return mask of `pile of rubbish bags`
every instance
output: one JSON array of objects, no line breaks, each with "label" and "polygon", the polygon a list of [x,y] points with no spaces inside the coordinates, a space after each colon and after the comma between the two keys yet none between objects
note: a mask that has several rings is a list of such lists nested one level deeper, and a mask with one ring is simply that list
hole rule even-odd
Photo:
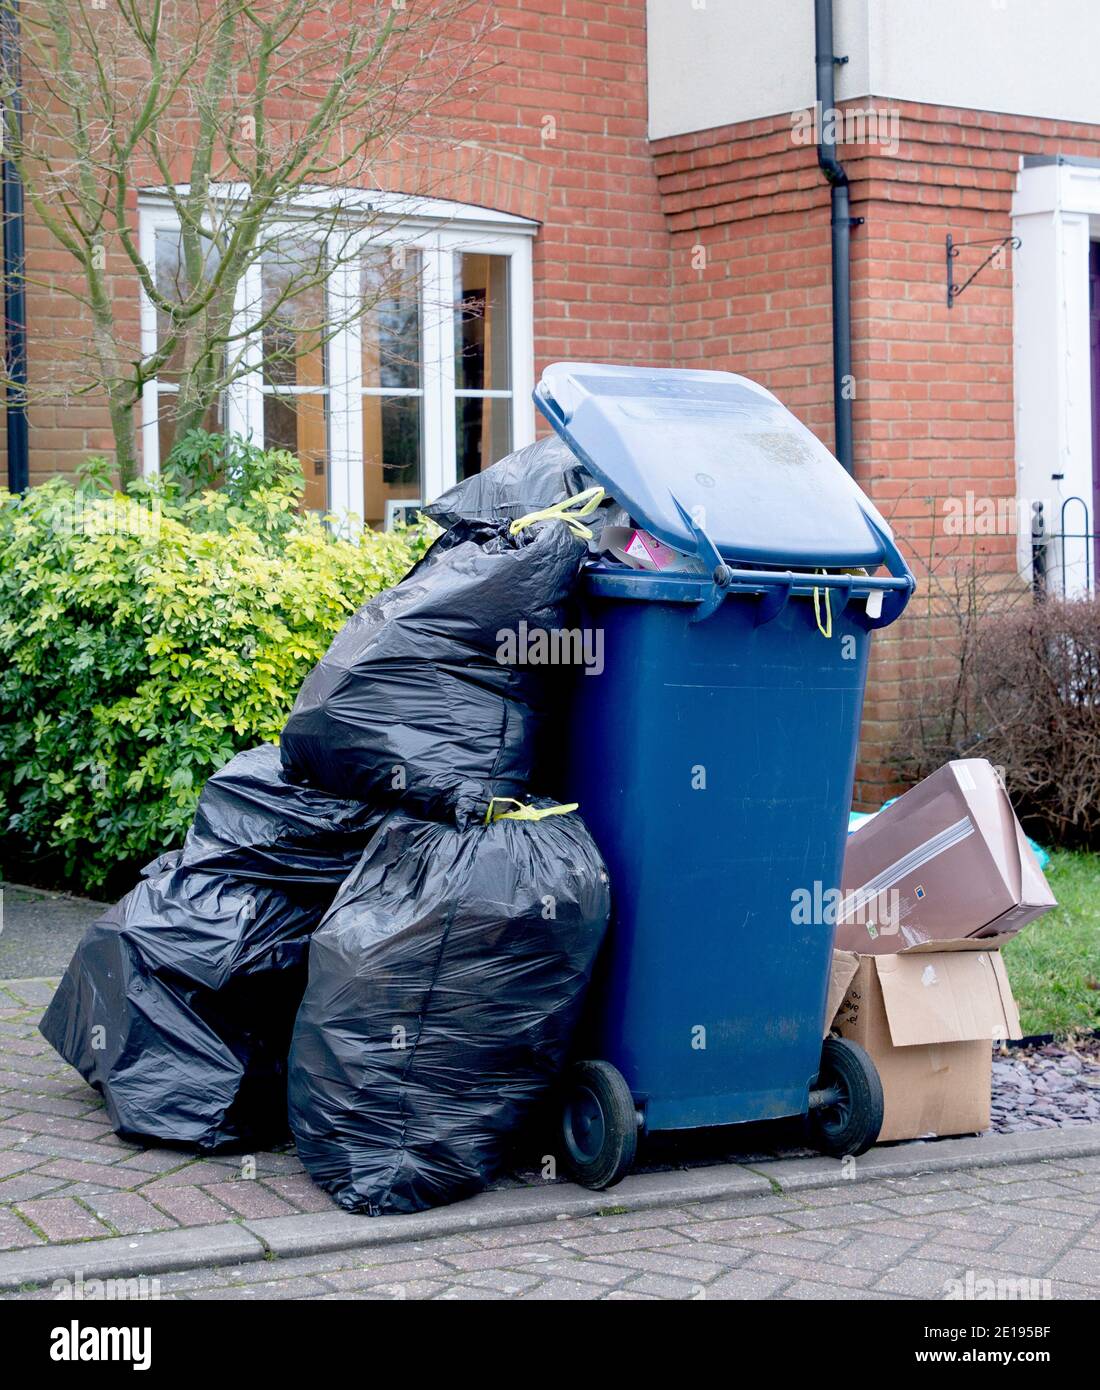
[{"label": "pile of rubbish bags", "polygon": [[408,576],[354,613],[302,687],[279,742],[243,752],[209,780],[183,846],[148,865],[134,889],[88,929],[41,1023],[42,1034],[101,1094],[118,1133],[206,1151],[264,1144],[292,1132],[307,1170],[344,1208],[371,1214],[414,1211],[472,1194],[497,1176],[516,1132],[550,1090],[565,1061],[610,913],[608,874],[576,808],[532,796],[530,786],[553,697],[554,668],[511,665],[501,658],[501,632],[562,626],[580,569],[612,513],[565,445],[553,438],[518,452],[445,494],[425,512],[447,528]]},{"label": "pile of rubbish bags", "polygon": [[145,869],[138,885],[86,932],[40,1025],[44,1037],[103,1095],[111,1124],[120,1133],[211,1150],[231,1145],[255,1145],[286,1133],[286,1059],[295,1014],[304,988],[309,939],[383,818],[370,804],[343,800],[286,779],[276,746],[268,744],[239,754],[207,783],[182,849],[161,856]]}]

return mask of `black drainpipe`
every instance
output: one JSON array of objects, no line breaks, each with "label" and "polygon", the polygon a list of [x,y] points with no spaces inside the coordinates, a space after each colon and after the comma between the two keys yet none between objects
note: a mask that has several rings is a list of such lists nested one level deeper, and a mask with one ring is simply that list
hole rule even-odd
[{"label": "black drainpipe", "polygon": [[[2,163],[3,257],[5,344],[7,362],[6,415],[8,487],[14,493],[23,493],[29,484],[29,457],[26,400],[27,373],[24,210],[23,186],[15,164],[6,157]],[[22,97],[20,71],[20,32],[17,0],[8,0],[0,24],[0,58],[11,98],[11,110],[4,113],[4,141],[7,148],[9,120],[22,127]]]},{"label": "black drainpipe", "polygon": [[833,50],[833,0],[815,0],[815,37],[816,87],[819,119],[818,162],[831,190],[832,308],[833,332],[833,382],[836,456],[850,474],[854,471],[853,451],[852,406],[849,389],[851,373],[850,242],[851,220],[848,177],[836,154],[835,123],[831,116],[835,109],[834,67],[838,61]]}]

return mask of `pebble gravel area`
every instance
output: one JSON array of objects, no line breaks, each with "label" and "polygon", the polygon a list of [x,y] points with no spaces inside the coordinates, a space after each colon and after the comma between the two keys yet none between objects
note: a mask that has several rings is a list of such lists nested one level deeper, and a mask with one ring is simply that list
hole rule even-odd
[{"label": "pebble gravel area", "polygon": [[1090,1036],[1066,1043],[1037,1043],[1008,1048],[994,1054],[992,1084],[992,1128],[997,1134],[1084,1125],[1100,1121],[1100,1038]]}]

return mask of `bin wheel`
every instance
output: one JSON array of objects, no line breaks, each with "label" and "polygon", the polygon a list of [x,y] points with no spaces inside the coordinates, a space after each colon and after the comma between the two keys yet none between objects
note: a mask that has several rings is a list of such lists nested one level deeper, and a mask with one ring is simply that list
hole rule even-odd
[{"label": "bin wheel", "polygon": [[637,1149],[638,1120],[633,1098],[625,1079],[615,1067],[605,1061],[583,1061],[576,1064],[567,1077],[561,1112],[561,1133],[565,1166],[572,1177],[581,1185],[594,1190],[602,1190],[619,1182],[632,1167]]},{"label": "bin wheel", "polygon": [[824,1041],[819,1075],[811,1101],[810,1124],[815,1146],[828,1155],[839,1157],[864,1154],[875,1142],[883,1124],[884,1104],[881,1081],[872,1060],[863,1048],[848,1039],[829,1037]]}]

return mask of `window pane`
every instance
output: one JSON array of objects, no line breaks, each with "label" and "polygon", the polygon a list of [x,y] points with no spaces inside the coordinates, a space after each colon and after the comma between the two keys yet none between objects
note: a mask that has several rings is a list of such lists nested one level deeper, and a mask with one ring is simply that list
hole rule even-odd
[{"label": "window pane", "polygon": [[290,450],[301,460],[305,482],[304,507],[308,510],[328,510],[328,447],[327,336],[324,249],[318,242],[288,237],[265,250],[261,267],[262,299],[261,303],[264,400],[264,446]]},{"label": "window pane", "polygon": [[391,397],[364,395],[362,399],[363,427],[364,522],[375,527],[386,523],[386,500],[421,499],[421,396],[401,396]]},{"label": "window pane", "polygon": [[457,389],[486,390],[507,390],[511,388],[510,374],[508,281],[509,257],[466,253],[455,253],[456,301],[454,315],[455,347],[455,384]]},{"label": "window pane", "polygon": [[[178,229],[160,228],[155,233],[154,279],[158,290],[167,298],[176,303],[183,303],[192,292],[192,283],[186,267],[182,238]],[[178,382],[185,359],[185,337],[181,337],[173,346],[167,361],[158,374],[159,381]],[[215,271],[219,261],[218,249],[210,242],[203,242],[200,253],[202,278],[208,279]],[[158,306],[156,316],[158,347],[164,344],[171,330],[170,318]],[[215,326],[210,322],[211,310],[206,309],[195,318],[192,333],[199,335],[199,341]]]},{"label": "window pane", "polygon": [[400,249],[397,254],[387,250],[372,250],[363,260],[360,278],[360,294],[364,312],[361,322],[362,352],[362,386],[419,389],[421,352],[420,319],[421,257],[418,251]]},{"label": "window pane", "polygon": [[323,386],[325,382],[325,345],[326,315],[323,250],[316,243],[288,239],[265,251],[262,264],[262,322],[263,378],[265,385]]},{"label": "window pane", "polygon": [[300,459],[305,480],[304,509],[326,511],[328,507],[328,397],[320,393],[285,395],[264,393],[264,441],[266,447],[289,450]]},{"label": "window pane", "polygon": [[456,400],[456,441],[458,478],[464,479],[491,465],[511,451],[511,400],[506,398],[461,397]]}]

